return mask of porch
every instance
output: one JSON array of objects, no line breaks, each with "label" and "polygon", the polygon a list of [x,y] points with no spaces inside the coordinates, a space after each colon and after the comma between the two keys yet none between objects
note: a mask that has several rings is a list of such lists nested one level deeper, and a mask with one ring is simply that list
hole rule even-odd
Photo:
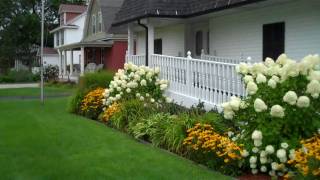
[{"label": "porch", "polygon": [[[207,109],[217,108],[219,111],[221,103],[228,101],[233,96],[243,97],[246,96],[245,86],[242,82],[241,78],[236,72],[236,66],[240,61],[239,59],[227,58],[204,55],[201,57],[207,59],[195,59],[191,57],[191,52],[189,51],[186,58],[184,57],[178,57],[163,55],[151,54],[148,59],[148,67],[160,67],[160,78],[170,81],[170,84],[167,92],[169,96],[177,102],[185,106],[189,107],[196,104],[200,101],[204,103]],[[136,65],[146,65],[146,55],[126,55],[126,63],[130,62]]]},{"label": "porch", "polygon": [[78,81],[80,75],[81,77],[86,72],[93,72],[104,68],[105,64],[106,55],[107,55],[108,48],[112,47],[112,43],[108,42],[100,41],[102,42],[94,42],[86,43],[82,42],[68,45],[61,47],[60,46],[58,50],[59,54],[59,78],[62,80],[67,80]]}]

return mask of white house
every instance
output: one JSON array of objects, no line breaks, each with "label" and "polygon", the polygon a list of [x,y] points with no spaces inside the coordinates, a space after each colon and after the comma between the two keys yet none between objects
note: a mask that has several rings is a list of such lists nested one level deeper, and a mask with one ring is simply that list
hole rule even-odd
[{"label": "white house", "polygon": [[76,5],[62,4],[59,9],[60,21],[60,26],[56,28],[50,32],[54,34],[54,48],[58,50],[59,56],[59,73],[61,77],[73,76],[77,76],[80,72],[80,65],[81,53],[80,49],[78,50],[72,50],[70,51],[64,50],[64,47],[74,43],[78,43],[82,40],[83,34],[84,25],[85,23],[87,6],[80,5]]},{"label": "white house", "polygon": [[[165,1],[155,0],[151,0],[150,3],[146,3],[142,0],[125,0],[125,1],[114,23],[116,25],[125,23],[129,25],[129,33],[134,40],[129,40],[130,44],[129,47],[133,48],[134,41],[136,41],[136,54],[145,54],[146,36],[145,30],[138,22],[148,27],[149,42],[149,54],[155,53],[173,56],[186,56],[187,51],[191,51],[193,57],[200,57],[202,48],[205,54],[209,54],[213,56],[236,58],[245,58],[249,56],[255,61],[262,61],[266,56],[275,58],[282,53],[286,53],[293,58],[299,59],[307,54],[314,53],[320,53],[320,0],[223,0],[169,0]],[[129,53],[133,53],[133,49],[129,49]]]},{"label": "white house", "polygon": [[276,58],[283,53],[294,59],[299,59],[309,54],[320,54],[320,0],[164,0],[151,0],[147,2],[143,0],[125,0],[112,26],[128,24],[128,51],[126,61],[130,61],[136,64],[145,64],[152,67],[161,67],[161,77],[170,81],[169,94],[177,101],[189,106],[200,101],[212,107],[229,100],[231,96],[246,96],[241,78],[236,74],[235,69],[237,63],[248,60],[257,62],[261,62],[267,57]]}]

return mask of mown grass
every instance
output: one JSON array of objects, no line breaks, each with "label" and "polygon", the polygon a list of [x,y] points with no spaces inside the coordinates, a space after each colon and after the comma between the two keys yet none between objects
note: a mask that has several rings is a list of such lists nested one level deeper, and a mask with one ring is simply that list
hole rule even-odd
[{"label": "mown grass", "polygon": [[[40,92],[41,92],[40,88],[36,87],[38,88],[20,88],[4,89],[0,89],[0,97],[19,96],[27,97],[34,96],[40,96]],[[45,87],[44,89],[44,93],[46,96],[55,95],[59,95],[68,93],[69,94],[75,91],[73,90],[75,89],[64,87],[66,88],[56,87]]]},{"label": "mown grass", "polygon": [[85,179],[186,179],[229,179],[229,178],[200,167],[191,162],[148,145],[142,144],[128,136],[105,126],[103,124],[70,114],[65,111],[67,100],[66,98],[48,99],[43,107],[38,101],[28,100],[24,100],[0,101],[0,169],[1,179]]}]

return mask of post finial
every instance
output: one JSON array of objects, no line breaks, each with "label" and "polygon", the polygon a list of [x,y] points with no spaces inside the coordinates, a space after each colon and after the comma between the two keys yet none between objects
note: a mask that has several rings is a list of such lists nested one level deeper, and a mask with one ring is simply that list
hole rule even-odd
[{"label": "post finial", "polygon": [[252,56],[248,56],[247,59],[247,63],[251,63],[252,58],[250,57]]},{"label": "post finial", "polygon": [[205,55],[205,53],[204,49],[201,49],[201,55]]},{"label": "post finial", "polygon": [[187,53],[187,57],[188,59],[192,59],[191,52],[192,51],[188,51]]}]

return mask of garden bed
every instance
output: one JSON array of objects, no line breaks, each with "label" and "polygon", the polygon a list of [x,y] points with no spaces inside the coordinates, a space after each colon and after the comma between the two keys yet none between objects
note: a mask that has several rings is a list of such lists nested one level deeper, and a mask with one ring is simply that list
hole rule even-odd
[{"label": "garden bed", "polygon": [[[72,112],[100,121],[111,127],[129,134],[138,139],[150,142],[154,146],[165,149],[227,175],[244,178],[256,178],[258,173],[261,178],[279,177],[284,178],[317,178],[320,174],[320,137],[319,133],[320,123],[319,111],[320,107],[319,97],[320,91],[320,56],[308,56],[298,63],[282,55],[275,61],[268,58],[264,63],[248,64],[241,63],[236,70],[242,75],[249,95],[243,99],[232,97],[230,102],[222,104],[224,111],[222,115],[216,112],[206,112],[201,104],[188,109],[173,103],[171,99],[165,96],[165,91],[169,85],[168,81],[159,79],[159,69],[153,69],[143,66],[139,67],[132,64],[126,64],[124,69],[117,72],[113,78],[104,85],[79,91],[72,101],[71,106]],[[251,172],[252,176],[244,172]]]}]

